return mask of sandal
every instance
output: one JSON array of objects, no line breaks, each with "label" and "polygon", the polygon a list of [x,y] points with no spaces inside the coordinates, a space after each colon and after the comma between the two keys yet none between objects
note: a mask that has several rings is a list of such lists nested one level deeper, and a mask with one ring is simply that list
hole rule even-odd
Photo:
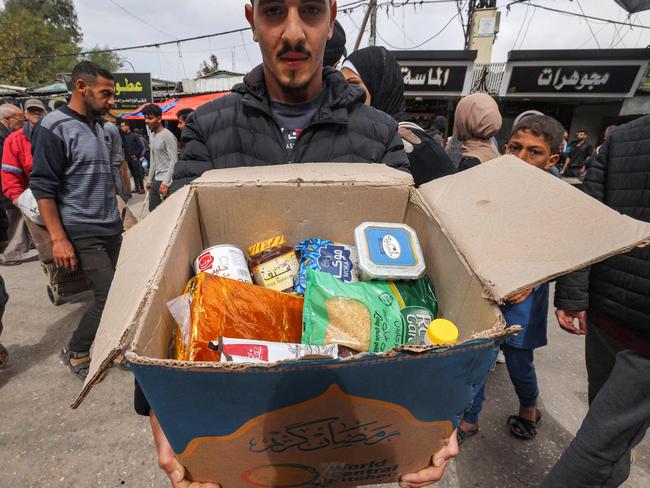
[{"label": "sandal", "polygon": [[507,424],[510,425],[510,430],[513,435],[521,439],[528,440],[534,439],[538,432],[538,427],[541,421],[542,415],[541,411],[537,409],[536,420],[534,421],[528,420],[516,415],[513,415],[508,418]]},{"label": "sandal", "polygon": [[465,440],[466,440],[474,436],[479,432],[479,428],[477,427],[473,429],[465,431],[459,427],[457,429],[457,438],[459,447]]},{"label": "sandal", "polygon": [[[64,365],[68,365],[72,372],[78,377],[83,380],[87,377],[90,364],[90,355],[86,352],[76,352],[68,350],[67,345],[60,351],[59,356]],[[73,360],[79,361],[73,364]]]}]

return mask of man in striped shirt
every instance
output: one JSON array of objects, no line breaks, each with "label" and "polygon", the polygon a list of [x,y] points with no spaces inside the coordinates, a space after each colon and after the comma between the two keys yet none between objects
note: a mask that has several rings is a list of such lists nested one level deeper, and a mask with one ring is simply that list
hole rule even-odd
[{"label": "man in striped shirt", "polygon": [[52,240],[53,259],[57,266],[74,271],[82,269],[94,294],[94,301],[81,319],[69,342],[61,352],[61,357],[74,373],[82,379],[87,375],[90,359],[89,352],[96,333],[113,277],[121,242],[122,223],[118,211],[109,155],[104,139],[104,131],[100,117],[108,112],[114,104],[115,88],[112,73],[89,61],[81,61],[72,71],[72,96],[69,104],[45,116],[36,126],[32,134],[33,165],[30,182],[30,187],[38,203],[40,213]]}]

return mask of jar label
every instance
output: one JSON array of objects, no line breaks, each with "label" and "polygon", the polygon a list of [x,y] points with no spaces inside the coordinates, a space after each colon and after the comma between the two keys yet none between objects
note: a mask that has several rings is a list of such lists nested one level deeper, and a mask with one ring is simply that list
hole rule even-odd
[{"label": "jar label", "polygon": [[291,252],[277,257],[267,262],[258,265],[252,268],[255,283],[261,286],[278,291],[282,291],[289,292],[293,290],[294,280],[298,271],[298,262],[295,253]]}]

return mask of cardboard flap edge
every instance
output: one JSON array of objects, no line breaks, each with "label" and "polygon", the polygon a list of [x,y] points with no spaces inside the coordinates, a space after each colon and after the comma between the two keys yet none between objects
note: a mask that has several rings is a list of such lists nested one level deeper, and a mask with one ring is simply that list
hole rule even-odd
[{"label": "cardboard flap edge", "polygon": [[199,186],[221,184],[232,185],[263,184],[279,184],[293,186],[303,184],[337,184],[344,183],[348,184],[369,185],[409,186],[413,185],[413,180],[410,174],[381,164],[361,163],[303,163],[266,166],[259,166],[219,169],[207,171],[199,178],[192,182],[192,186]]},{"label": "cardboard flap edge", "polygon": [[[151,241],[145,237],[151,235],[151,228],[171,227],[171,236],[176,232],[180,216],[185,209],[191,197],[191,188],[187,185],[176,192],[152,214],[130,229],[123,242],[118,265],[93,347],[89,372],[82,388],[70,407],[76,409],[84,400],[95,385],[101,381],[111,363],[125,347],[146,304],[146,298],[149,294],[160,270],[156,267],[151,275],[147,277],[141,293],[129,293],[125,296],[115,297],[117,293],[133,290],[133,273],[120,273],[120,264],[129,260],[138,260],[138,255],[145,253],[150,261],[154,257],[160,263],[168,251],[169,241],[160,242],[156,245],[144,247],[130,244]],[[105,313],[112,304],[111,296],[118,301],[121,310],[133,310],[129,316]]]},{"label": "cardboard flap edge", "polygon": [[[483,284],[486,298],[500,304],[504,303],[508,298],[524,290],[638,247],[650,244],[650,225],[617,212],[563,181],[528,164],[511,155],[505,155],[471,169],[426,183],[415,190],[433,218],[437,221],[459,256]],[[537,266],[534,272],[521,274],[514,270],[507,270],[509,280],[485,262],[496,257],[485,253],[480,240],[499,235],[501,241],[512,241],[510,223],[503,218],[505,208],[519,206],[514,214],[528,213],[530,223],[544,221],[544,216],[553,213],[558,221],[563,220],[568,226],[566,215],[558,219],[556,209],[529,206],[521,193],[549,201],[554,197],[570,203],[576,208],[593,212],[601,229],[605,224],[618,223],[617,239],[603,242],[598,251],[594,251],[590,256],[583,256],[578,252],[579,240],[595,230],[584,226],[571,235],[573,252],[570,256],[562,250],[556,253],[565,260],[562,268]],[[513,262],[525,262],[525,250],[514,249]],[[551,246],[552,251],[546,257],[550,262],[558,259],[550,255],[557,250]],[[483,228],[467,230],[473,221]]]}]

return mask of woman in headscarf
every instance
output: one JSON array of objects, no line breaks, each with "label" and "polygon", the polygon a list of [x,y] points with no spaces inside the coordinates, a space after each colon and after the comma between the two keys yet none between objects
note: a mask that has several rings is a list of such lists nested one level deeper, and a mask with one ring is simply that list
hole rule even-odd
[{"label": "woman in headscarf", "polygon": [[411,167],[411,171],[415,182],[418,186],[434,179],[457,172],[453,165],[440,145],[419,126],[413,122],[406,112],[403,77],[400,66],[393,54],[384,48],[374,46],[358,50],[349,55],[342,64],[341,72],[350,84],[357,84],[366,91],[366,99],[365,103],[392,116],[398,122],[399,130]]},{"label": "woman in headscarf", "polygon": [[456,109],[453,132],[453,138],[461,142],[462,154],[463,155],[457,170],[461,171],[496,158],[500,155],[492,139],[500,130],[502,123],[502,118],[495,100],[489,95],[482,93],[475,93],[461,99]]}]

